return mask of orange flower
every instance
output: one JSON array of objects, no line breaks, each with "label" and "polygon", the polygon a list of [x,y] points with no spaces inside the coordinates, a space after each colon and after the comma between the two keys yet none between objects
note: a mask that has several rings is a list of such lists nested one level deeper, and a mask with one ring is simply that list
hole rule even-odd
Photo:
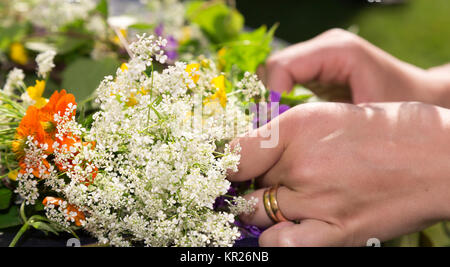
[{"label": "orange flower", "polygon": [[[12,143],[12,149],[15,154],[19,160],[20,173],[25,173],[26,169],[26,166],[24,162],[26,143],[29,136],[33,136],[33,141],[37,142],[40,144],[46,143],[46,135],[44,129],[39,121],[39,111],[35,106],[30,106],[27,110],[26,115],[22,119],[16,131],[15,139]],[[38,178],[40,178],[39,168],[36,166],[33,170],[33,175]],[[48,168],[49,164],[45,158],[42,163]]]},{"label": "orange flower", "polygon": [[[41,120],[44,121],[50,121],[54,123],[54,114],[57,114],[64,115],[69,104],[76,105],[75,99],[74,95],[70,94],[69,94],[64,90],[60,91],[62,92],[57,92],[56,90],[50,98],[48,103],[40,110],[42,114],[40,114],[41,116]],[[75,115],[75,111],[74,110],[73,115]]]},{"label": "orange flower", "polygon": [[[67,206],[65,210],[64,208],[64,213],[66,216],[68,221],[70,221],[74,222],[76,226],[80,226],[83,224],[80,222],[85,221],[85,216],[83,212],[81,211],[75,206],[71,204],[67,204]],[[56,207],[60,206],[64,201],[62,198],[52,197],[45,197],[43,201],[43,205],[46,206],[50,204],[54,205]]]},{"label": "orange flower", "polygon": [[20,160],[24,155],[24,151],[26,143],[28,136],[32,136],[37,143],[43,143],[45,139],[45,132],[43,126],[39,122],[39,111],[35,106],[30,106],[27,110],[26,115],[22,119],[16,131],[15,139],[12,144],[12,149],[14,153],[15,153]]},{"label": "orange flower", "polygon": [[[54,150],[53,145],[55,141],[62,145],[66,145],[68,149],[76,143],[81,141],[80,138],[71,135],[62,137],[62,140],[55,138],[57,122],[56,123],[54,114],[64,115],[70,103],[76,106],[75,97],[71,94],[67,94],[65,90],[60,91],[62,92],[55,92],[51,97],[48,103],[43,107],[39,109],[34,106],[30,106],[27,110],[26,114],[22,119],[16,132],[15,139],[12,143],[12,149],[17,156],[21,168],[20,172],[24,174],[26,167],[25,163],[23,162],[25,154],[26,143],[28,136],[32,136],[38,144],[46,144],[48,149],[44,150],[46,154],[52,154]],[[36,167],[33,171],[33,175],[38,178],[40,177],[38,168]],[[43,164],[49,168],[49,164],[47,160],[43,160]],[[75,111],[73,111],[73,116],[75,115]]]},{"label": "orange flower", "polygon": [[[57,114],[63,115],[66,111],[69,105],[69,104],[76,105],[75,98],[72,94],[67,94],[65,90],[63,90],[60,92],[55,91],[50,98],[48,103],[44,107],[39,110],[39,120],[42,126],[46,133],[46,140],[49,145],[48,153],[53,153],[53,144],[56,140],[60,145],[66,144],[68,150],[75,143],[79,142],[79,138],[72,136],[67,136],[63,137],[63,140],[57,139],[55,138],[57,122],[55,120],[54,115]],[[71,115],[74,116],[76,112],[75,109]]]}]

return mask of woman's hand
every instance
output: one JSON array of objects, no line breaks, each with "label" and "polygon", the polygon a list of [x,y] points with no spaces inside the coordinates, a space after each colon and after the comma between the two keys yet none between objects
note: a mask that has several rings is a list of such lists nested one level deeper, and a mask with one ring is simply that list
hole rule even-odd
[{"label": "woman's hand", "polygon": [[[326,32],[313,39],[290,47],[273,55],[268,61],[265,70],[261,75],[269,89],[280,92],[290,90],[295,83],[305,84],[313,90],[317,88],[320,92],[315,92],[331,100],[341,100],[348,97],[339,92],[338,88],[346,87],[351,89],[351,96],[353,103],[407,101],[417,101],[450,107],[450,72],[448,67],[446,72],[427,71],[403,62],[395,58],[352,33],[343,30],[335,29]],[[323,88],[328,88],[324,92]]]},{"label": "woman's hand", "polygon": [[[252,215],[243,217],[244,222],[262,227],[269,227],[260,238],[260,246],[354,246],[365,245],[368,239],[375,238],[385,241],[404,234],[418,231],[438,221],[450,218],[450,111],[439,107],[419,103],[409,102],[359,105],[328,103],[305,104],[294,108],[278,117],[265,126],[255,131],[260,137],[244,137],[237,140],[242,148],[242,155],[239,171],[230,177],[230,181],[243,181],[255,178],[262,188],[245,197],[256,196],[259,200],[256,212]],[[300,224],[287,222],[274,225],[265,212],[262,199],[264,188],[281,184],[278,194],[278,203],[283,214],[290,220],[301,220]],[[279,145],[269,149],[261,148],[261,141],[269,139],[266,132],[279,126]]]}]

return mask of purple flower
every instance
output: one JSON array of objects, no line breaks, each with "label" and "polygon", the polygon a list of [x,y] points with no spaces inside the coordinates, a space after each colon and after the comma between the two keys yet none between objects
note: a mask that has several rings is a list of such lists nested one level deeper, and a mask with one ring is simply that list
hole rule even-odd
[{"label": "purple flower", "polygon": [[[260,112],[264,111],[264,108],[260,108],[261,106],[259,103],[255,105],[251,106],[250,110],[255,116],[253,122],[254,129],[262,126],[269,122],[274,118],[279,115],[280,115],[290,109],[290,106],[282,104],[279,104],[281,99],[281,94],[277,92],[273,91],[270,91],[269,100],[265,108],[267,112],[266,118],[259,113]],[[273,111],[272,108],[274,103],[278,103],[278,112]]]},{"label": "purple flower", "polygon": [[170,35],[166,37],[164,35],[164,25],[161,23],[156,27],[154,31],[156,35],[162,37],[166,38],[168,44],[164,47],[160,47],[165,51],[165,55],[168,57],[169,62],[174,62],[178,57],[178,53],[177,51],[179,46],[177,40],[173,37],[175,36]]},{"label": "purple flower", "polygon": [[[270,103],[280,103],[281,97],[281,93],[279,93],[274,91],[270,91]],[[278,114],[280,115],[290,109],[290,106],[282,104],[280,104],[279,107],[279,112]]]},{"label": "purple flower", "polygon": [[235,189],[232,184],[228,190],[229,191],[225,194],[228,196],[222,196],[218,197],[213,205],[214,210],[216,210],[220,208],[226,207],[228,205],[225,200],[229,200],[231,199],[230,196],[237,196],[237,193]]},{"label": "purple flower", "polygon": [[164,25],[162,23],[160,24],[156,27],[154,31],[157,36],[163,36],[164,29]]},{"label": "purple flower", "polygon": [[169,60],[174,61],[177,59],[178,55],[177,51],[178,47],[178,43],[176,39],[172,36],[170,34],[167,38],[167,44],[165,48],[164,49],[166,50],[166,54]]},{"label": "purple flower", "polygon": [[245,238],[258,238],[261,234],[263,231],[259,228],[258,227],[253,225],[249,225],[245,224],[238,220],[235,220],[234,224],[240,229],[241,233],[239,240],[241,240]]}]

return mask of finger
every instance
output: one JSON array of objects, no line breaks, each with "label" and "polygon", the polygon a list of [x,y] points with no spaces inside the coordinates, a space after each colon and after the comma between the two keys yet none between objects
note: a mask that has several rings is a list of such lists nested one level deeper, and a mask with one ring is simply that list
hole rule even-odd
[{"label": "finger", "polygon": [[233,148],[239,145],[241,149],[240,153],[241,157],[237,173],[229,173],[228,178],[230,181],[239,182],[253,179],[267,172],[280,158],[284,150],[285,144],[284,145],[285,140],[283,127],[283,121],[286,114],[282,114],[264,126],[249,133],[243,137],[234,140],[231,144],[232,148]]},{"label": "finger", "polygon": [[322,55],[320,55],[318,48],[314,46],[314,41],[308,41],[306,42],[297,44],[273,55],[273,56],[268,59],[266,66],[266,84],[269,90],[280,92],[289,91],[291,90],[295,83],[304,83],[315,79],[319,72],[322,61]]},{"label": "finger", "polygon": [[282,63],[284,57],[276,57],[276,56],[268,60],[266,68],[264,79],[265,84],[269,90],[273,91],[280,92],[290,91],[293,87],[296,81],[294,76],[293,76],[291,71],[288,66]]},{"label": "finger", "polygon": [[297,44],[290,47],[275,54],[269,58],[266,65],[267,69],[267,85],[270,90],[281,92],[291,90],[293,85],[296,83],[302,84],[313,81],[317,81],[336,84],[345,84],[349,82],[349,78],[353,71],[361,67],[356,65],[354,59],[360,55],[359,50],[363,43],[367,44],[360,38],[355,35],[343,30],[335,29],[326,32],[308,41]]},{"label": "finger", "polygon": [[258,78],[265,84],[267,84],[267,75],[265,66],[261,65],[259,67],[258,65],[257,74]]},{"label": "finger", "polygon": [[[308,211],[307,203],[298,201],[298,193],[286,187],[282,186],[278,188],[277,196],[277,200],[278,206],[283,215],[287,219],[292,221],[297,220],[304,219],[303,211],[304,212]],[[264,206],[263,197],[264,192],[266,188],[255,191],[243,197],[249,199],[253,197],[257,199],[257,203],[255,208],[255,212],[251,214],[244,214],[239,217],[243,223],[250,225],[254,225],[261,228],[266,228],[273,225],[274,223],[267,213]]]},{"label": "finger", "polygon": [[286,222],[280,223],[268,229],[262,233],[259,239],[259,243],[261,247],[318,247],[341,246],[345,246],[345,236],[340,227],[321,221],[312,219],[302,220],[300,224],[295,224],[291,222]]}]

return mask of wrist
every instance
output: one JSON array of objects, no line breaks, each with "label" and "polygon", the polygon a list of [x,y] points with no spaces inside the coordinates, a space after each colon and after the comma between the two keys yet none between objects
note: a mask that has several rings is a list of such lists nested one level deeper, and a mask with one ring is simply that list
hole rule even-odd
[{"label": "wrist", "polygon": [[434,69],[426,71],[425,72],[423,83],[424,89],[427,88],[430,90],[423,90],[425,94],[428,94],[429,103],[443,107],[450,108],[450,72],[435,71]]}]

